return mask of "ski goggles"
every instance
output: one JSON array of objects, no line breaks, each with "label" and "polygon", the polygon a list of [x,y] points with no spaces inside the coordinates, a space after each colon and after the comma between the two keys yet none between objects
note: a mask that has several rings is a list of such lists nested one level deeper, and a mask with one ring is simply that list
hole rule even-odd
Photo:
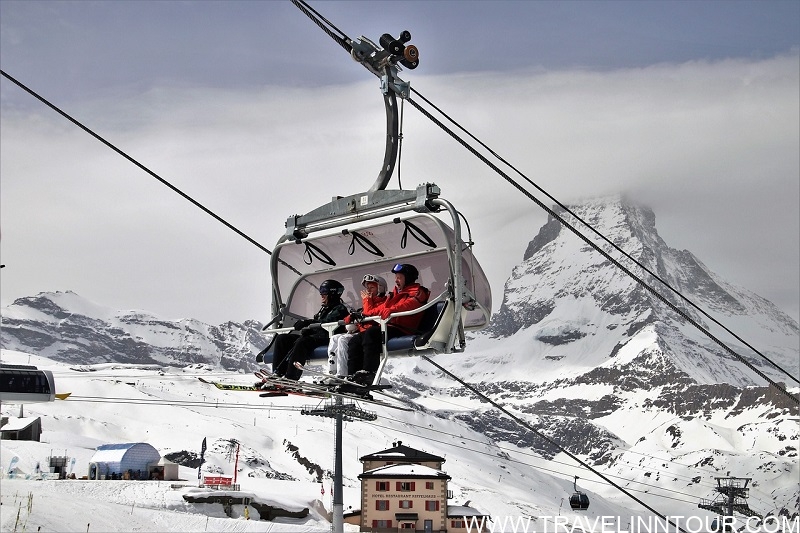
[{"label": "ski goggles", "polygon": [[369,274],[365,274],[362,280],[362,286],[366,286],[366,283],[370,283],[371,282],[380,285],[380,281],[376,276]]},{"label": "ski goggles", "polygon": [[343,290],[341,287],[331,287],[324,284],[319,287],[319,295],[327,295],[331,294],[338,295],[342,294]]},{"label": "ski goggles", "polygon": [[397,264],[391,269],[392,273],[400,273],[404,271],[405,264]]}]

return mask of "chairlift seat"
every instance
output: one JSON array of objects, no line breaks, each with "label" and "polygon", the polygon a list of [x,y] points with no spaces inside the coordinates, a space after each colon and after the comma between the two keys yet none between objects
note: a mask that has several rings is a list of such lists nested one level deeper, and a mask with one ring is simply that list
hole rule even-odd
[{"label": "chairlift seat", "polygon": [[[393,338],[387,342],[387,348],[390,353],[396,354],[412,354],[418,350],[424,349],[426,344],[437,330],[445,314],[444,312],[448,302],[444,301],[440,301],[425,310],[418,329],[419,333],[411,335],[406,335]],[[328,344],[314,348],[309,360],[328,360]],[[263,357],[263,363],[271,363],[273,359],[273,351],[271,348]]]},{"label": "chairlift seat", "polygon": [[411,335],[406,335],[392,338],[387,341],[387,349],[390,354],[405,351],[410,354],[419,349],[422,349],[429,338],[439,324],[442,317],[447,302],[441,301],[430,307],[424,311],[418,329],[419,333]]}]

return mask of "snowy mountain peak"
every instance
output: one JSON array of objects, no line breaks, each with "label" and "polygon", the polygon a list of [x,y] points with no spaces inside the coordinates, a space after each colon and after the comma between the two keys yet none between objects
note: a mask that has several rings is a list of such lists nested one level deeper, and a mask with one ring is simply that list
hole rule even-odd
[{"label": "snowy mountain peak", "polygon": [[40,293],[35,296],[17,299],[13,304],[3,309],[0,345],[5,349],[32,352],[55,360],[76,364],[93,364],[111,362],[184,366],[188,364],[201,363],[230,370],[251,371],[255,362],[255,355],[267,344],[260,332],[261,325],[254,321],[241,324],[230,322],[217,326],[208,325],[194,319],[166,320],[142,311],[116,311],[96,304],[70,291]]},{"label": "snowy mountain peak", "polygon": [[[519,334],[532,338],[535,353],[541,357],[571,360],[581,368],[598,365],[619,353],[620,349],[651,325],[655,328],[654,346],[668,353],[676,368],[701,383],[726,382],[739,385],[751,385],[759,382],[752,372],[736,361],[679,316],[653,294],[551,216],[530,242],[520,264],[516,266],[506,284],[502,306],[493,319],[489,330],[492,337],[509,337]],[[798,373],[798,324],[765,299],[726,282],[708,268],[689,251],[671,249],[657,233],[655,213],[649,208],[633,204],[621,196],[610,196],[566,207],[647,269],[648,273],[595,234],[564,209],[553,208],[560,216],[686,314],[718,336],[721,329],[649,273],[654,274],[715,319],[761,350],[783,367]],[[780,377],[765,361],[726,336],[723,340],[769,375]]]}]

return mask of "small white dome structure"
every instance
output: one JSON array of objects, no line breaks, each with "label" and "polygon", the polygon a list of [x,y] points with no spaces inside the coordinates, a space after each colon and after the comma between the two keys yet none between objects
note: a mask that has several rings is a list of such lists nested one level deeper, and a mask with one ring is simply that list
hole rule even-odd
[{"label": "small white dome structure", "polygon": [[134,479],[149,479],[149,465],[157,463],[161,458],[159,452],[151,445],[147,443],[124,443],[122,444],[106,444],[97,447],[89,465],[89,479],[123,479],[127,477]]}]

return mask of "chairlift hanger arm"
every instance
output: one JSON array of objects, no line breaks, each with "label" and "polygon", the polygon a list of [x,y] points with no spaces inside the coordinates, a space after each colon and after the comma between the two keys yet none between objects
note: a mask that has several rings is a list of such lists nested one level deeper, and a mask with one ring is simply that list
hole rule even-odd
[{"label": "chairlift hanger arm", "polygon": [[[394,91],[382,87],[384,102],[386,113],[386,130],[385,152],[383,164],[376,180],[368,191],[371,192],[385,189],[391,179],[397,159],[399,143],[399,116],[396,96]],[[392,69],[387,67],[387,73]],[[389,74],[384,77],[388,78]]]},{"label": "chairlift hanger arm", "polygon": [[387,34],[383,34],[379,41],[382,48],[363,36],[359,39],[347,41],[351,48],[351,57],[381,79],[381,85],[386,113],[386,125],[387,129],[384,162],[376,180],[368,192],[385,189],[391,178],[397,160],[399,139],[399,115],[396,97],[407,98],[410,93],[410,84],[398,78],[397,62],[412,70],[418,65],[418,51],[415,46],[404,44],[412,38],[409,31],[403,31],[398,40]]}]

